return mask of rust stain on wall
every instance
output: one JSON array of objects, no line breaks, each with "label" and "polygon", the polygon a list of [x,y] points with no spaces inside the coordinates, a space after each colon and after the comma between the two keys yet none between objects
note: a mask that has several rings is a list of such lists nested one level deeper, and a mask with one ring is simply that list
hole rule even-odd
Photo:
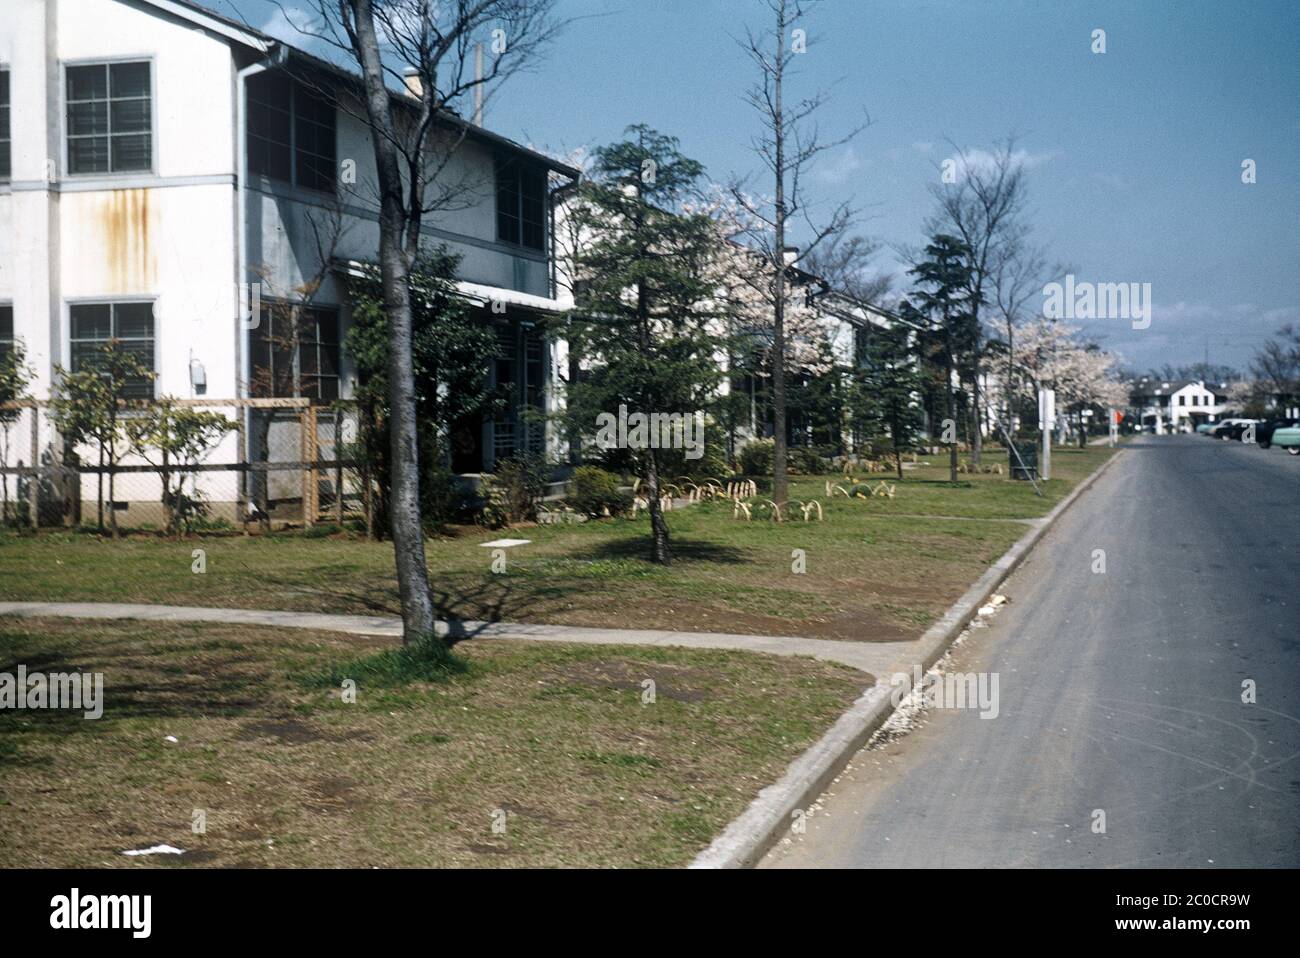
[{"label": "rust stain on wall", "polygon": [[110,191],[100,202],[99,217],[103,230],[109,283],[113,292],[128,293],[152,292],[156,279],[156,256],[151,244],[151,234],[154,229],[150,189],[127,189]]}]

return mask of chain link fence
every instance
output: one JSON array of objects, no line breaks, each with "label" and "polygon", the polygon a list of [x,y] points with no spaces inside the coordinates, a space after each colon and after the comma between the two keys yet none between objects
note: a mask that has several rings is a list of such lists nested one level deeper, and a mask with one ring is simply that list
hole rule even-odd
[{"label": "chain link fence", "polygon": [[[0,404],[0,518],[11,527],[166,529],[170,511],[177,525],[190,530],[241,528],[245,531],[308,527],[323,522],[361,521],[368,525],[373,493],[365,464],[347,457],[355,453],[359,426],[356,409],[345,401],[322,406],[307,399],[169,400],[173,406],[198,408],[221,415],[229,425],[193,461],[171,461],[159,450],[128,442],[124,425],[113,443],[93,441],[71,445],[61,434],[47,402],[30,400]],[[123,421],[142,412],[138,406],[122,408]]]}]

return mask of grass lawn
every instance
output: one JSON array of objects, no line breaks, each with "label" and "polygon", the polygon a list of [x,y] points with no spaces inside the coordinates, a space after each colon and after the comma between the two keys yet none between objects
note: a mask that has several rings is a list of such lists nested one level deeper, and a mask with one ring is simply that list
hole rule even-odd
[{"label": "grass lawn", "polygon": [[[337,687],[313,678],[329,668],[347,676],[354,660],[393,643],[289,630],[26,619],[0,623],[0,671],[103,671],[105,712],[98,721],[55,711],[0,711],[0,867],[375,866],[672,866],[685,864],[830,724],[871,679],[833,664],[724,652],[492,642],[467,643],[459,652],[468,668],[436,682],[382,687],[360,674],[356,704],[343,703]],[[187,850],[187,855],[128,859],[119,852],[163,843]],[[192,834],[194,810],[206,813],[206,834]],[[644,679],[655,681],[656,702],[642,705]]]},{"label": "grass lawn", "polygon": [[[729,503],[704,503],[668,513],[676,561],[666,568],[647,563],[648,520],[644,518],[495,532],[470,528],[426,544],[431,577],[443,614],[468,619],[794,635],[857,641],[914,639],[1026,530],[1020,519],[1041,516],[1114,451],[1103,447],[1053,450],[1054,476],[1039,499],[1028,484],[996,475],[962,475],[955,487],[947,482],[946,459],[937,456],[905,475],[894,499],[826,500],[824,478],[797,478],[791,498],[824,500],[826,522],[735,521]],[[80,533],[45,533],[38,537],[0,536],[0,599],[12,600],[116,601],[354,613],[398,613],[391,545],[319,529],[312,532],[250,537],[235,535],[173,540],[137,534],[118,542]],[[533,541],[509,551],[506,574],[491,573],[491,552],[479,544],[504,534]],[[195,547],[206,552],[206,574],[191,572]],[[806,554],[806,574],[791,571],[795,548]],[[1005,462],[1005,453],[989,451],[987,461]]]}]

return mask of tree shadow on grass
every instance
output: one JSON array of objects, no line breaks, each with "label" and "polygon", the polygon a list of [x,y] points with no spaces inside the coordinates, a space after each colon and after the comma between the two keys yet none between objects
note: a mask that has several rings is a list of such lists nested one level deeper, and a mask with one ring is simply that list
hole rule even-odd
[{"label": "tree shadow on grass", "polygon": [[[752,559],[746,550],[733,546],[703,540],[673,537],[669,542],[670,555],[673,562],[703,562],[735,565],[753,563]],[[601,542],[582,557],[592,559],[640,559],[650,564],[651,544],[648,539],[619,538]]]},{"label": "tree shadow on grass", "polygon": [[[434,588],[434,605],[437,616],[448,624],[447,640],[451,645],[474,638],[489,623],[504,621],[527,621],[531,604],[531,596],[517,591],[508,576],[497,576],[469,586]],[[476,622],[482,625],[472,626],[469,622]]]},{"label": "tree shadow on grass", "polygon": [[397,584],[395,577],[382,588],[362,591],[340,582],[316,582],[308,586],[297,580],[278,579],[272,575],[263,579],[266,584],[284,589],[287,594],[326,600],[330,605],[321,609],[327,612],[334,611],[346,614],[355,614],[360,611],[400,616],[401,610]]},{"label": "tree shadow on grass", "polygon": [[948,488],[973,488],[975,484],[967,480],[959,480],[955,482],[945,479],[918,479],[910,477],[903,480],[898,480],[891,476],[889,481],[901,483],[906,486],[934,486]]},{"label": "tree shadow on grass", "polygon": [[0,659],[0,673],[16,675],[20,666],[25,667],[30,690],[32,675],[43,675],[49,688],[55,675],[102,675],[101,718],[88,721],[84,716],[94,705],[83,696],[79,708],[29,708],[0,711],[0,734],[20,734],[24,731],[93,732],[111,727],[117,720],[145,718],[162,720],[204,717],[234,717],[264,713],[279,695],[285,665],[277,646],[266,643],[259,635],[209,636],[191,634],[192,627],[176,622],[174,639],[166,633],[139,634],[140,623],[114,621],[102,623],[76,623],[22,639]]}]

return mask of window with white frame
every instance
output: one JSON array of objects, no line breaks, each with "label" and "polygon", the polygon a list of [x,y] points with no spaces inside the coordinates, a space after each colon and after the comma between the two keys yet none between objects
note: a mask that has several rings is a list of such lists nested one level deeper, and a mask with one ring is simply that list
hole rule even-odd
[{"label": "window with white frame", "polygon": [[[113,342],[120,349],[134,354],[142,366],[149,370],[155,369],[155,328],[152,302],[76,303],[70,306],[70,358],[72,372],[91,368],[102,359],[105,347]],[[126,398],[152,398],[154,394],[153,381],[146,377],[129,383],[125,393]]]},{"label": "window with white frame", "polygon": [[10,74],[8,69],[0,68],[0,181],[8,181],[11,177],[11,143],[10,120]]},{"label": "window with white frame", "polygon": [[152,104],[151,65],[147,60],[66,66],[66,119],[67,169],[72,174],[95,174],[152,170]]}]

